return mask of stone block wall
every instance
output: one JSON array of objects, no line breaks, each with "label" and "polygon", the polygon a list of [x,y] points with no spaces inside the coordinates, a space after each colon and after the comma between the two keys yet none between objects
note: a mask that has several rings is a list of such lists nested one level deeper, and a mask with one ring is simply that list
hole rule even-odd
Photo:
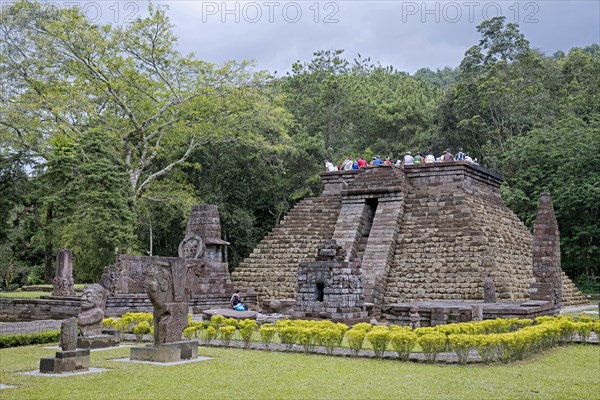
[{"label": "stone block wall", "polygon": [[314,260],[319,246],[327,239],[332,237],[341,207],[341,196],[324,196],[319,198],[310,198],[302,200],[289,212],[280,224],[276,227],[261,241],[248,258],[241,263],[232,274],[232,281],[235,287],[255,289],[259,302],[271,298],[295,298],[298,266],[299,262],[305,259]]},{"label": "stone block wall", "polygon": [[475,196],[466,196],[466,200],[471,210],[473,224],[485,235],[481,239],[486,245],[481,262],[489,265],[483,265],[484,270],[481,271],[483,278],[479,283],[476,299],[483,299],[483,280],[488,274],[495,282],[498,300],[524,300],[529,298],[529,285],[533,280],[531,268],[531,235],[526,227],[510,209],[501,203],[491,202],[487,199]]},{"label": "stone block wall", "polygon": [[385,304],[414,300],[483,300],[483,286],[485,277],[489,275],[495,280],[498,300],[518,300],[528,298],[528,291],[532,276],[527,266],[531,263],[530,247],[531,239],[528,230],[508,208],[461,191],[439,186],[431,189],[415,190],[407,195],[404,217],[400,229],[398,244],[393,264],[388,277]]},{"label": "stone block wall", "polygon": [[193,289],[193,298],[197,297],[201,298],[206,297],[223,297],[232,296],[234,289],[230,276],[228,269],[228,263],[224,262],[210,261],[206,261],[203,266],[197,269],[197,280]]}]

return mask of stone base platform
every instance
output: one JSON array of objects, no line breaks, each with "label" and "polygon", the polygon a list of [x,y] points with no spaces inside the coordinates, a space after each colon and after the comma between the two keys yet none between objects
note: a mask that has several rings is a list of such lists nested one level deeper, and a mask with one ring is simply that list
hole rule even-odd
[{"label": "stone base platform", "polygon": [[293,312],[291,316],[295,319],[312,320],[322,320],[326,319],[336,323],[343,323],[351,326],[360,323],[365,322],[369,322],[370,318],[367,311],[355,311],[353,312]]},{"label": "stone base platform", "polygon": [[78,371],[87,371],[90,366],[90,349],[76,349],[78,350],[62,351],[57,352],[55,358],[44,358],[40,359],[40,373],[46,373],[57,374]]},{"label": "stone base platform", "polygon": [[120,331],[113,331],[113,334],[104,334],[99,336],[87,337],[77,337],[77,348],[88,349],[97,349],[101,348],[114,347],[120,344]]},{"label": "stone base platform", "polygon": [[188,341],[176,342],[163,344],[156,346],[132,347],[130,350],[130,360],[147,361],[165,363],[181,361],[181,360],[194,359],[198,357],[198,341],[194,340]]},{"label": "stone base platform", "polygon": [[509,302],[485,303],[481,301],[466,301],[418,301],[407,303],[386,304],[382,308],[382,315],[389,323],[406,326],[410,324],[409,315],[411,307],[418,307],[421,322],[421,326],[435,326],[444,324],[469,321],[473,320],[473,307],[481,307],[483,314],[483,319],[508,318],[527,318],[532,319],[539,316],[550,315],[556,315],[552,302],[532,300],[521,302]]},{"label": "stone base platform", "polygon": [[227,318],[233,318],[239,321],[240,320],[249,319],[256,320],[258,313],[254,311],[237,311],[232,309],[223,308],[219,309],[215,309],[207,310],[203,311],[203,320],[210,320],[211,317],[215,315],[221,315]]}]

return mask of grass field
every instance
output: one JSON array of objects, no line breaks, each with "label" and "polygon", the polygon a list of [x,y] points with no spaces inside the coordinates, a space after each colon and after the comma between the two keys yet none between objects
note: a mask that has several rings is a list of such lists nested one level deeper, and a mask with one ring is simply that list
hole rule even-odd
[{"label": "grass field", "polygon": [[[48,296],[52,294],[51,291],[25,291],[18,290],[14,291],[0,292],[0,297],[11,298],[20,298],[25,299],[40,298],[40,296]],[[79,292],[83,290],[84,284],[75,284],[74,287],[76,291],[76,295],[82,295]],[[45,285],[36,285],[33,287],[46,288],[52,288],[52,285],[48,285],[44,284]]]},{"label": "grass field", "polygon": [[26,376],[16,372],[38,369],[40,357],[53,356],[54,350],[33,346],[0,350],[0,383],[18,386],[0,391],[1,400],[16,399],[189,399],[322,399],[396,399],[401,398],[424,399],[598,399],[600,391],[600,346],[588,345],[571,345],[554,349],[525,361],[512,364],[478,365],[433,365],[401,362],[394,360],[361,359],[220,348],[200,347],[199,355],[213,357],[212,360],[175,366],[159,366],[116,362],[111,359],[129,357],[128,348],[92,352],[90,365],[110,370],[103,373],[57,378]]},{"label": "grass field", "polygon": [[33,299],[40,298],[40,296],[47,296],[51,295],[51,292],[33,291],[13,291],[9,292],[0,292],[0,298],[12,298],[29,299]]}]

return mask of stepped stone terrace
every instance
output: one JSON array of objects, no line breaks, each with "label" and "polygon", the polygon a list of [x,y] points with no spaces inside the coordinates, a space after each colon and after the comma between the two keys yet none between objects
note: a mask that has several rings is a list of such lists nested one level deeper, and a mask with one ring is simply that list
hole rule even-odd
[{"label": "stepped stone terrace", "polygon": [[[305,310],[310,302],[322,303],[328,317],[344,314],[343,289],[327,287],[333,280],[326,273],[347,263],[353,270],[353,286],[360,285],[360,290],[351,290],[353,307],[357,305],[355,293],[362,292],[362,307],[372,316],[396,320],[407,319],[410,307],[421,305],[421,313],[445,322],[472,317],[471,308],[481,302],[484,319],[499,316],[533,316],[557,312],[552,299],[531,298],[532,285],[535,281],[532,253],[533,237],[527,228],[503,202],[499,190],[502,180],[499,175],[483,167],[466,162],[446,162],[399,168],[385,165],[367,168],[363,170],[320,173],[324,188],[321,196],[300,201],[258,245],[252,253],[232,274],[233,285],[255,290],[260,302],[268,303],[274,300],[295,299],[296,310]],[[320,247],[333,239],[345,258],[316,265],[325,272],[316,271],[313,278],[306,275],[306,263],[318,260]],[[585,299],[562,270],[560,279],[563,305],[586,304]],[[484,286],[494,291],[492,298],[498,298],[498,303],[484,303]],[[336,301],[328,304],[327,294],[335,292]],[[314,284],[314,295],[310,297],[306,282]]]}]

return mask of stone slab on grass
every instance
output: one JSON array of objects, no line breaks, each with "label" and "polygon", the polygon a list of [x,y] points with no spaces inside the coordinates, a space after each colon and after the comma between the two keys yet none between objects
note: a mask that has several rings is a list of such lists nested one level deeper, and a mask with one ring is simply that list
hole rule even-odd
[{"label": "stone slab on grass", "polygon": [[231,309],[212,309],[203,311],[203,318],[209,321],[211,317],[215,315],[221,315],[227,318],[233,318],[237,320],[251,319],[256,320],[258,313],[253,311],[238,311]]}]

